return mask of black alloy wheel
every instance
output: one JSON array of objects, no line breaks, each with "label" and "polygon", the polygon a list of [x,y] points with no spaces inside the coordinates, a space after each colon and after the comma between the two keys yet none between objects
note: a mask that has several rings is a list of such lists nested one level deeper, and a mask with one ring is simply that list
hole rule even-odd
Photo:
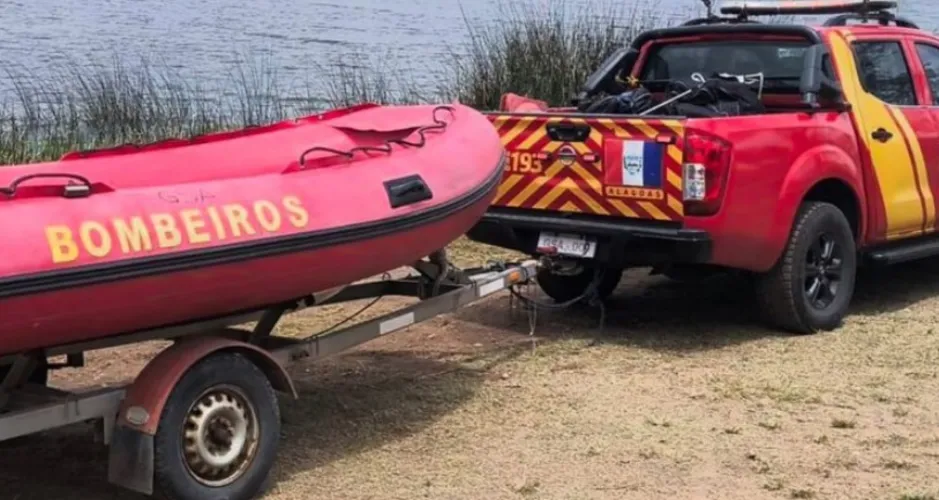
[{"label": "black alloy wheel", "polygon": [[815,309],[823,310],[830,306],[835,300],[841,287],[844,261],[842,248],[834,236],[827,232],[818,235],[811,244],[806,255],[805,270],[805,298]]}]

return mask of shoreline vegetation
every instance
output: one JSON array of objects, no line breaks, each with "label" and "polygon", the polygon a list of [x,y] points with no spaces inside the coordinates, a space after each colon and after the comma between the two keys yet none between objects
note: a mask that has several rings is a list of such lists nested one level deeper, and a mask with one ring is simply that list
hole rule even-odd
[{"label": "shoreline vegetation", "polygon": [[588,2],[572,15],[565,8],[519,6],[508,1],[499,7],[498,22],[487,24],[471,22],[464,17],[468,40],[443,60],[437,85],[417,85],[415,77],[372,63],[368,57],[348,57],[313,72],[324,76],[317,89],[285,89],[270,61],[245,57],[229,71],[229,85],[224,93],[212,92],[185,78],[176,69],[141,58],[132,66],[123,58],[112,58],[109,63],[72,63],[56,70],[56,78],[40,78],[30,70],[5,68],[13,91],[0,94],[0,166],[54,160],[68,151],[156,141],[172,137],[188,137],[214,131],[257,125],[365,101],[387,104],[404,104],[458,100],[477,109],[495,109],[505,91],[531,95],[563,106],[595,67],[615,49],[627,43],[640,31],[667,25],[662,15],[654,11],[654,4],[619,7],[613,1],[607,7]]}]

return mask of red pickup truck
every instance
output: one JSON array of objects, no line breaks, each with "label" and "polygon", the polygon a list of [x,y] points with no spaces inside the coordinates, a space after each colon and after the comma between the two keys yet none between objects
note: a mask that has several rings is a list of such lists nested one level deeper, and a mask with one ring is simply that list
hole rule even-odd
[{"label": "red pickup truck", "polygon": [[[554,264],[539,276],[540,287],[556,301],[577,301],[589,288],[603,297],[612,292],[626,267],[648,267],[677,278],[701,271],[735,271],[751,276],[766,319],[774,326],[798,334],[837,328],[851,305],[857,266],[895,263],[939,254],[937,207],[939,203],[939,38],[890,12],[896,3],[877,0],[784,2],[748,1],[678,27],[647,31],[600,65],[569,108],[547,108],[542,102],[512,94],[504,97],[502,110],[488,113],[510,157],[493,207],[467,235],[473,240],[545,257]],[[819,26],[760,23],[751,18],[766,14],[822,14],[836,14]]]}]

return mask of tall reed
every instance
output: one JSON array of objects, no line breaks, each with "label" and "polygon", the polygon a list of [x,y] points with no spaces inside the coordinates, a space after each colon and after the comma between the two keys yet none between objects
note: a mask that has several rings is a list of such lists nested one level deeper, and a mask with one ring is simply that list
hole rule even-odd
[{"label": "tall reed", "polygon": [[0,165],[52,160],[66,151],[195,135],[211,131],[267,123],[308,112],[366,101],[385,103],[414,103],[457,99],[479,109],[496,109],[502,93],[515,92],[544,99],[555,105],[564,104],[605,57],[641,31],[667,24],[659,13],[640,5],[627,10],[614,3],[595,1],[535,8],[506,2],[499,9],[499,18],[485,24],[466,21],[467,43],[449,47],[450,57],[437,61],[440,76],[436,84],[416,84],[417,77],[378,60],[355,54],[332,62],[317,73],[326,76],[321,89],[283,88],[271,59],[242,55],[222,82],[195,82],[167,64],[142,58],[131,64],[124,59],[72,61],[50,78],[22,68],[5,67],[13,91],[0,95]]}]

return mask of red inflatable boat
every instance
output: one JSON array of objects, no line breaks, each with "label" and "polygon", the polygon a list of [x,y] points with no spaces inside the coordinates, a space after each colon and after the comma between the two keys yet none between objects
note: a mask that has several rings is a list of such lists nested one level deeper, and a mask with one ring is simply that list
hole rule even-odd
[{"label": "red inflatable boat", "polygon": [[495,194],[502,171],[503,149],[495,130],[483,115],[463,105],[386,107],[367,104],[261,127],[146,145],[69,153],[56,162],[0,168],[0,228],[5,236],[0,265],[0,354],[10,354],[221,315],[333,288],[413,262],[456,240],[481,217]]}]

